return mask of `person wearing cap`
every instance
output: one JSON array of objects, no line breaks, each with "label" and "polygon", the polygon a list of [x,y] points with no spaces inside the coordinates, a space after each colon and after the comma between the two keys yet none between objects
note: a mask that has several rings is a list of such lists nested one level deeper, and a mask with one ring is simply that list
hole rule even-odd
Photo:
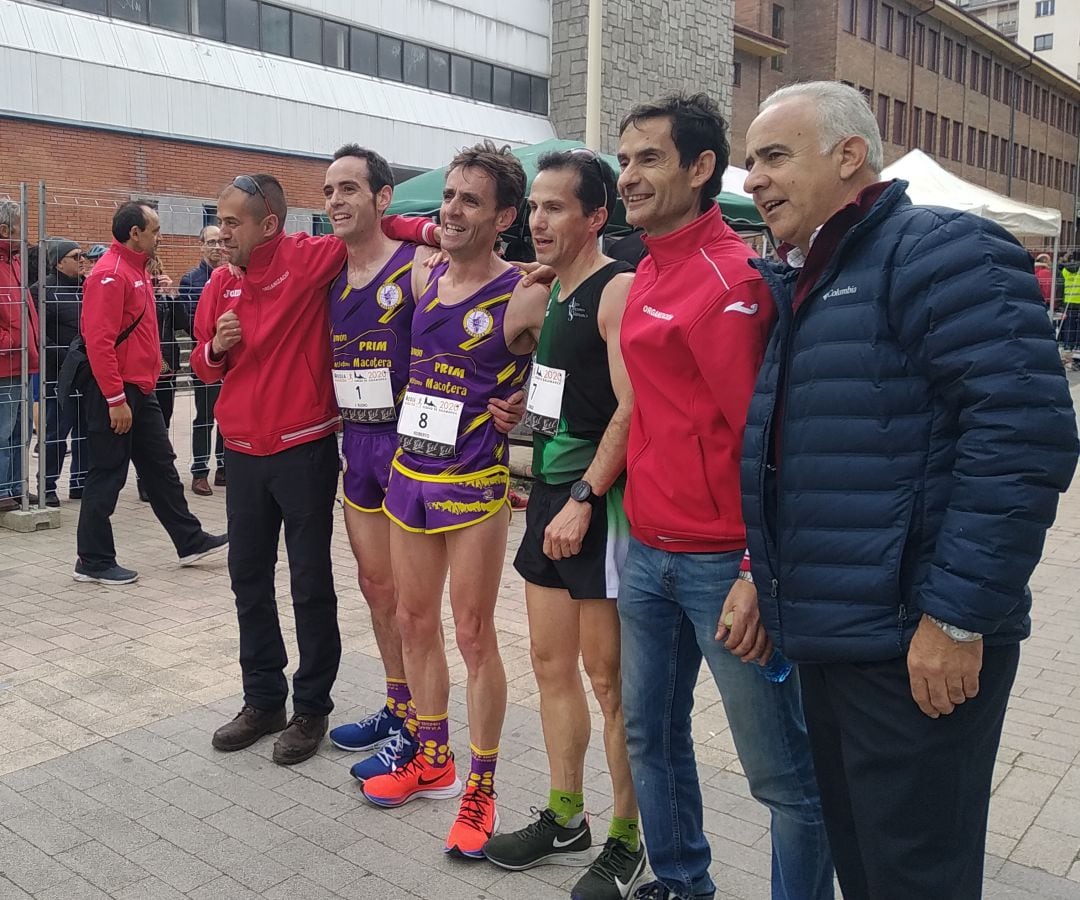
[{"label": "person wearing cap", "polygon": [[46,506],[60,506],[57,485],[67,452],[67,438],[71,436],[71,464],[69,488],[69,499],[81,499],[86,472],[85,441],[86,423],[84,410],[76,392],[69,393],[73,401],[60,404],[57,395],[58,374],[73,340],[80,334],[82,252],[78,243],[64,238],[49,242],[47,249],[47,275],[45,283],[45,329],[44,388],[46,445],[45,474]]},{"label": "person wearing cap", "polygon": [[106,253],[108,249],[107,245],[101,244],[94,244],[82,254],[79,274],[84,280],[92,271],[98,260]]},{"label": "person wearing cap", "polygon": [[1044,299],[1049,307],[1051,300],[1053,278],[1053,274],[1051,270],[1051,256],[1046,253],[1041,253],[1036,256],[1034,266],[1034,272]]}]

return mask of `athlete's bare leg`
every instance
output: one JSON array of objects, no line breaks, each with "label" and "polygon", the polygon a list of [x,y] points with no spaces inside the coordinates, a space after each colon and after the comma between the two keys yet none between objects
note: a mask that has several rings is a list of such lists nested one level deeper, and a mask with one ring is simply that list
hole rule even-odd
[{"label": "athlete's bare leg", "polygon": [[405,680],[405,669],[402,654],[401,639],[397,624],[395,587],[390,554],[390,529],[398,530],[382,512],[372,513],[361,511],[345,503],[345,523],[351,546],[358,565],[358,580],[360,589],[370,609],[373,629],[387,679]]}]

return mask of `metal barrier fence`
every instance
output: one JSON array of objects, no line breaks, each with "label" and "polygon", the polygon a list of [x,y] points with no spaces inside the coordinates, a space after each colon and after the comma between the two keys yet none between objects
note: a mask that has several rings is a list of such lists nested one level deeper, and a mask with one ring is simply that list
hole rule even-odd
[{"label": "metal barrier fence", "polygon": [[[0,503],[13,496],[22,510],[30,510],[32,497],[42,507],[52,500],[78,497],[86,470],[85,425],[80,394],[74,393],[62,412],[56,395],[59,364],[78,325],[81,305],[81,277],[89,272],[84,260],[91,247],[111,244],[111,219],[116,208],[138,194],[108,191],[75,193],[67,190],[0,182],[0,226],[8,225],[6,238],[0,237]],[[207,208],[156,204],[163,221],[186,222],[183,234],[163,233],[157,254],[163,268],[157,290],[163,368],[157,395],[166,417],[181,479],[190,490],[192,471],[212,477],[223,463],[221,445],[210,411],[217,392],[193,380],[188,366],[197,293],[186,296],[179,291],[183,274],[199,265],[202,249],[194,232],[207,218]],[[1058,270],[1053,319],[1062,343],[1064,362],[1080,367],[1080,303],[1066,316],[1065,281]],[[1080,245],[1060,247],[1059,261],[1080,269]],[[1051,252],[1051,248],[1031,245],[1032,256]],[[83,258],[82,269],[71,267],[77,251]],[[23,301],[32,290],[32,306]],[[12,266],[13,256],[22,262]]]}]

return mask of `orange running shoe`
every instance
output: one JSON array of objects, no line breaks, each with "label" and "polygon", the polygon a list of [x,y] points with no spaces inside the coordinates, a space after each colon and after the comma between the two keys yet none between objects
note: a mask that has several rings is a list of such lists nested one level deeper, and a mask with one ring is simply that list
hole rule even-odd
[{"label": "orange running shoe", "polygon": [[485,856],[483,847],[499,827],[494,793],[481,790],[474,785],[468,785],[461,801],[457,818],[449,833],[444,851],[449,854],[479,859]]},{"label": "orange running shoe", "polygon": [[384,807],[398,807],[412,799],[419,798],[444,799],[459,796],[462,786],[457,776],[452,753],[445,767],[437,767],[428,762],[422,753],[417,753],[409,763],[395,771],[365,780],[362,789],[365,798],[373,804]]}]

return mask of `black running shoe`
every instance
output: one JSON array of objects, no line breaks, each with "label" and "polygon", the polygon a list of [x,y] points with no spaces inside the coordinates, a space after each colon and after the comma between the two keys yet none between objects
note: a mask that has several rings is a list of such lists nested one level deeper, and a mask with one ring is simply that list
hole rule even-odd
[{"label": "black running shoe", "polygon": [[616,838],[608,838],[601,852],[585,874],[572,889],[571,900],[626,900],[644,874],[646,859],[644,847],[640,845],[636,852],[631,851],[624,842]]},{"label": "black running shoe", "polygon": [[505,869],[519,871],[543,864],[577,866],[586,864],[590,861],[591,833],[587,821],[583,821],[579,826],[571,828],[563,827],[556,822],[554,813],[550,808],[539,812],[535,807],[530,810],[539,815],[538,820],[517,831],[493,836],[484,846],[484,855],[493,863]]}]

